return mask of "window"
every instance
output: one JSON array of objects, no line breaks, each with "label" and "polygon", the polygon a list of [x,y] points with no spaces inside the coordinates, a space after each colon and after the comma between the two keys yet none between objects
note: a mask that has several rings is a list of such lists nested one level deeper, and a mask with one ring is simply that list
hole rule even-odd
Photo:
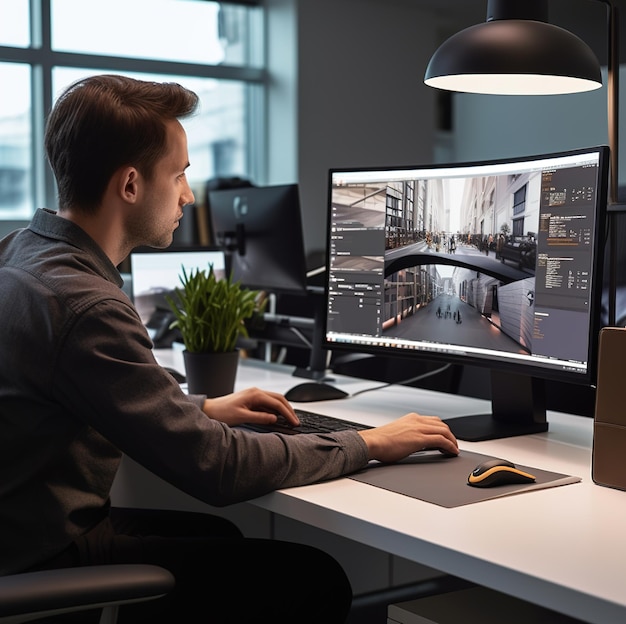
[{"label": "window", "polygon": [[189,139],[190,167],[187,174],[193,187],[215,176],[242,176],[261,184],[265,175],[259,165],[263,151],[261,126],[265,77],[262,36],[262,9],[250,1],[214,2],[203,0],[110,0],[101,4],[79,0],[13,0],[3,4],[3,17],[0,21],[0,83],[7,86],[0,101],[0,220],[20,221],[29,219],[37,206],[56,207],[56,192],[53,178],[45,162],[43,143],[44,120],[58,94],[74,80],[98,73],[119,73],[143,79],[179,82],[200,95],[200,111],[193,117],[183,121]]},{"label": "window", "polygon": [[2,20],[0,20],[0,46],[12,46],[24,48],[30,46],[30,21],[29,0],[13,0],[10,2],[4,2],[2,6]]},{"label": "window", "polygon": [[30,86],[31,80],[31,69],[29,65],[21,63],[0,63],[0,84],[10,85],[11,97],[0,98],[0,218],[17,218],[29,216],[32,212],[32,200],[29,196],[29,190],[32,186],[31,163],[32,128],[29,121],[32,102]]},{"label": "window", "polygon": [[517,215],[525,211],[526,199],[526,186],[522,187],[513,193],[513,214]]}]

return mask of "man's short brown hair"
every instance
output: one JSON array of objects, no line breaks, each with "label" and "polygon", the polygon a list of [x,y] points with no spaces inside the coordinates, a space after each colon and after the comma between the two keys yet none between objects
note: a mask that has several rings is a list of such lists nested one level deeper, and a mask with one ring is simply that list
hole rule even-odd
[{"label": "man's short brown hair", "polygon": [[100,75],[80,80],[72,84],[57,100],[47,120],[45,139],[46,154],[57,181],[60,207],[72,207],[84,210],[95,210],[100,204],[107,185],[115,171],[124,166],[135,166],[148,180],[152,176],[154,165],[166,149],[165,121],[184,117],[194,113],[198,104],[198,95],[176,83],[162,83],[143,81],[116,75]]}]

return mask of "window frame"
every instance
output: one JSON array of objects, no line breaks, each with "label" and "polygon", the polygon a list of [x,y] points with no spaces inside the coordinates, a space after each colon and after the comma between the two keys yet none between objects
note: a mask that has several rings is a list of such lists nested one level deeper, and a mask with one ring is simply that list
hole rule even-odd
[{"label": "window frame", "polygon": [[[43,138],[46,118],[53,105],[52,73],[54,67],[83,68],[89,70],[107,68],[104,71],[172,75],[237,81],[247,85],[260,87],[261,94],[255,96],[252,92],[246,99],[246,131],[248,136],[247,175],[261,184],[267,179],[267,172],[264,168],[267,138],[262,129],[266,113],[265,109],[268,72],[263,62],[260,68],[225,65],[215,65],[69,52],[54,51],[51,45],[51,0],[30,0],[30,10],[31,46],[22,48],[0,45],[0,62],[27,64],[31,67],[31,109],[32,147],[30,156],[31,172],[31,193],[35,208],[45,206],[54,208],[56,204],[56,182],[43,152]],[[18,227],[24,226],[29,220],[0,220],[0,236]],[[222,4],[238,4],[261,9],[262,3],[258,0],[231,0]],[[266,20],[263,13],[260,19]]]}]

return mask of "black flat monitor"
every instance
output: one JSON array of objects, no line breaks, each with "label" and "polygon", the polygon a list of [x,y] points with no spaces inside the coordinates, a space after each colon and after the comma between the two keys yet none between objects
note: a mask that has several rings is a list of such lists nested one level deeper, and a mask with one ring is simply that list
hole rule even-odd
[{"label": "black flat monitor", "polygon": [[294,184],[284,185],[213,190],[208,191],[208,203],[215,243],[229,255],[232,278],[248,288],[276,293],[305,294],[307,287],[305,250],[303,236],[298,186]]},{"label": "black flat monitor", "polygon": [[458,439],[483,440],[548,430],[543,389],[545,379],[595,385],[602,284],[602,262],[605,242],[608,163],[607,146],[558,153],[485,162],[403,167],[332,169],[329,174],[326,305],[324,343],[328,348],[490,367],[492,412],[446,420]]}]

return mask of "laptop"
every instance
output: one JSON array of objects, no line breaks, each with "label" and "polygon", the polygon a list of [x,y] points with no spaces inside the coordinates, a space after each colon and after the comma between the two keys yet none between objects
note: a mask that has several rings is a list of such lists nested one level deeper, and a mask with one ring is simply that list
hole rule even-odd
[{"label": "laptop", "polygon": [[183,267],[188,275],[194,270],[207,270],[212,265],[218,279],[226,277],[226,260],[224,250],[204,247],[192,248],[181,248],[171,247],[161,250],[146,248],[135,249],[130,255],[131,296],[142,321],[149,330],[154,330],[163,325],[163,317],[172,313],[165,296],[173,294],[175,288],[180,287]]}]

